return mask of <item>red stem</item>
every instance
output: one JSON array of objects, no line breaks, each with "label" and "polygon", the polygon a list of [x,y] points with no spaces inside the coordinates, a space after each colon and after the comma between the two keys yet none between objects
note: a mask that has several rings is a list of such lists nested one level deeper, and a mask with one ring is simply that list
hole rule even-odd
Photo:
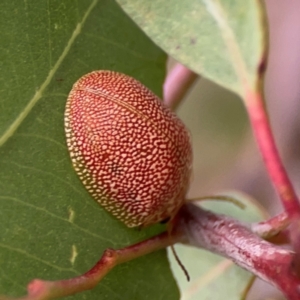
[{"label": "red stem", "polygon": [[198,75],[186,67],[178,63],[169,71],[169,72],[165,81],[164,86],[164,94],[163,99],[165,104],[173,110],[175,110],[178,106],[181,101],[185,96],[190,88],[198,77]]},{"label": "red stem", "polygon": [[[133,259],[176,243],[180,242],[192,245],[205,249],[229,258],[238,265],[248,270],[254,274],[280,288],[290,300],[298,300],[300,296],[300,279],[294,274],[290,268],[291,263],[295,256],[293,252],[274,245],[263,240],[253,233],[241,223],[229,217],[212,213],[192,204],[185,204],[179,212],[169,231],[134,245],[119,250],[107,249],[101,258],[93,268],[85,274],[71,279],[51,282],[52,281],[33,280],[28,287],[28,295],[18,300],[47,300],[70,295],[92,288],[115,266]],[[11,300],[11,298],[1,297],[0,295],[0,299]]]},{"label": "red stem", "polygon": [[[289,229],[290,233],[290,239],[294,249],[300,256],[300,205],[297,196],[286,171],[283,165],[278,152],[267,115],[262,96],[260,92],[248,92],[246,102],[247,109],[253,130],[265,164],[270,177],[279,195],[291,224]],[[296,260],[300,262],[299,256]]]},{"label": "red stem", "polygon": [[270,177],[281,199],[286,211],[292,219],[295,215],[300,216],[300,206],[296,194],[285,169],[281,161],[274,139],[261,95],[258,93],[248,93],[247,106],[248,112],[254,133],[266,166]]},{"label": "red stem", "polygon": [[[175,230],[171,232],[166,232],[136,244],[118,250],[108,249],[104,252],[100,260],[89,271],[84,274],[71,279],[55,281],[47,281],[36,279],[29,283],[28,288],[28,295],[18,299],[21,300],[47,300],[72,295],[87,290],[91,289],[99,283],[103,277],[117,265],[134,259],[171,245],[177,242],[183,241],[184,238],[180,232]],[[4,298],[0,296],[0,299],[11,299],[9,298]]]},{"label": "red stem", "polygon": [[188,240],[188,244],[205,249],[229,258],[238,265],[277,287],[291,300],[300,300],[300,280],[292,271],[290,267],[295,255],[292,251],[287,250],[263,240],[253,233],[241,223],[227,216],[215,214],[200,208],[192,204],[186,204],[180,212],[180,229],[185,231]]}]

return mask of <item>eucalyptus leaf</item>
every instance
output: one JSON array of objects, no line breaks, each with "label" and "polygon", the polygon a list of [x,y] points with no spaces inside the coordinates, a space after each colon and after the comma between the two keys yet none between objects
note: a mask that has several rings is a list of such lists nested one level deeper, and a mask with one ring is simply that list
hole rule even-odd
[{"label": "eucalyptus leaf", "polygon": [[[164,227],[156,226],[141,231],[127,228],[94,202],[81,183],[73,170],[65,142],[64,129],[64,108],[67,96],[74,82],[83,75],[93,70],[102,69],[116,70],[135,77],[141,81],[160,96],[165,73],[166,57],[123,12],[113,0],[51,0],[30,0],[26,1],[4,0],[1,2],[0,19],[0,221],[0,294],[15,296],[25,294],[27,283],[34,278],[53,280],[73,277],[86,271],[94,265],[106,248],[118,248],[130,245],[162,231]],[[178,299],[178,289],[170,271],[165,251],[160,251],[117,267],[93,290],[76,295],[71,299]]]},{"label": "eucalyptus leaf", "polygon": [[234,0],[188,0],[182,1],[174,0],[166,1],[154,0],[150,1],[144,0],[116,0],[131,18],[139,25],[152,40],[171,56],[197,73],[243,96],[247,90],[256,90],[259,77],[259,66],[265,49],[264,14],[260,0],[248,0],[244,1]]}]

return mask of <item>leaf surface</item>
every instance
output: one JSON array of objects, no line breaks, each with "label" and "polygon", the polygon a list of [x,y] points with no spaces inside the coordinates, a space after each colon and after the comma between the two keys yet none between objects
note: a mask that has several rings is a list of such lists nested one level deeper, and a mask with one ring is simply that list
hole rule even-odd
[{"label": "leaf surface", "polygon": [[117,0],[129,16],[145,31],[148,36],[171,56],[197,73],[243,96],[247,89],[255,90],[259,77],[259,67],[265,48],[265,37],[262,7],[260,1],[248,0],[244,1],[234,0],[203,0],[197,1],[191,0],[179,1],[175,0],[165,1],[155,0],[151,1],[143,0]]},{"label": "leaf surface", "polygon": [[[6,0],[1,2],[0,23],[0,183],[0,293],[15,296],[25,294],[26,284],[33,278],[54,280],[72,277],[88,270],[100,257],[105,249],[125,247],[160,232],[164,227],[157,226],[141,231],[127,228],[94,202],[81,183],[73,170],[65,142],[64,129],[64,108],[67,96],[74,82],[83,75],[93,70],[102,69],[116,70],[135,77],[160,96],[163,82],[166,56],[137,27],[121,10],[114,1],[35,0],[27,1]],[[178,299],[178,290],[169,268],[165,251],[160,251],[115,268],[94,290],[75,295],[71,299]]]}]

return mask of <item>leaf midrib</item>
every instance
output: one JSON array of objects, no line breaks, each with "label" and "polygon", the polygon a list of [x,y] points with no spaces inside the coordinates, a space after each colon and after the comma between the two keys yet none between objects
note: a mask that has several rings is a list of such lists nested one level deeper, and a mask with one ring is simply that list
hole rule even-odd
[{"label": "leaf midrib", "polygon": [[0,138],[0,147],[2,147],[7,141],[16,131],[31,111],[36,104],[41,98],[46,88],[47,88],[55,74],[69,52],[76,39],[80,33],[82,28],[91,12],[98,2],[98,0],[93,0],[93,1],[85,12],[83,17],[81,21],[76,26],[74,30],[63,51],[56,62],[53,67],[49,72],[45,80],[28,103],[11,124]]}]

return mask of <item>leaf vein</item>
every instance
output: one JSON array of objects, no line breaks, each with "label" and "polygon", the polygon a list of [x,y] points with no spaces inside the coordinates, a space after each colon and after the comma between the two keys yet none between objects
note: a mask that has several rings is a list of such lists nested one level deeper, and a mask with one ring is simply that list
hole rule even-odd
[{"label": "leaf vein", "polygon": [[63,271],[72,272],[76,274],[80,274],[77,271],[72,268],[64,268],[51,263],[25,251],[25,250],[10,246],[11,245],[7,245],[0,242],[0,247],[1,247],[8,250],[16,252],[25,256],[27,256],[27,257],[42,263],[60,271]]},{"label": "leaf vein", "polygon": [[18,167],[23,169],[32,170],[32,171],[44,174],[48,176],[54,177],[56,180],[61,182],[69,186],[70,187],[83,198],[85,199],[85,201],[88,205],[92,205],[92,203],[91,201],[87,201],[83,194],[77,189],[69,182],[60,178],[57,176],[49,172],[47,172],[43,170],[32,167],[26,166],[13,161],[0,161],[1,163],[12,164],[13,164]]},{"label": "leaf vein", "polygon": [[248,71],[243,59],[240,47],[236,39],[236,37],[232,29],[228,23],[228,17],[225,12],[219,0],[203,0],[204,4],[206,5],[207,9],[212,16],[215,20],[219,27],[225,44],[229,53],[231,60],[233,66],[243,88],[246,89],[249,85]]},{"label": "leaf vein", "polygon": [[52,143],[60,147],[65,150],[68,148],[64,145],[65,144],[60,143],[57,141],[48,137],[37,134],[27,133],[19,133],[18,136],[30,137],[39,139],[47,141]]},{"label": "leaf vein", "polygon": [[17,198],[9,196],[0,196],[0,199],[4,199],[11,200],[17,202],[22,205],[29,207],[42,212],[52,217],[68,223],[68,224],[85,233],[92,236],[100,239],[107,242],[114,243],[102,237],[78,225],[73,222],[70,222],[69,220],[59,216],[53,213],[42,207],[39,207],[35,205],[28,203]]},{"label": "leaf vein", "polygon": [[44,136],[36,134],[29,134],[21,133],[23,134],[18,134],[18,136],[29,137],[40,139],[50,142],[60,147],[65,150],[68,148],[64,145],[65,144],[60,143],[57,141],[51,138]]},{"label": "leaf vein", "polygon": [[56,62],[53,67],[49,72],[45,80],[25,107],[19,114],[17,117],[0,138],[0,147],[4,145],[8,139],[12,136],[22,123],[23,121],[28,115],[31,111],[35,105],[41,98],[43,95],[43,93],[50,83],[54,75],[58,69],[69,52],[78,35],[79,35],[84,24],[86,20],[95,6],[99,0],[94,0],[88,8],[83,17],[81,21],[77,25],[66,45],[62,53]]},{"label": "leaf vein", "polygon": [[5,273],[3,272],[5,271],[1,270],[1,274],[0,277],[1,277],[5,279],[9,282],[10,282],[15,286],[22,289],[24,291],[26,291],[26,288],[22,285],[18,283],[13,279],[11,278]]},{"label": "leaf vein", "polygon": [[108,44],[110,44],[122,50],[123,50],[128,53],[131,54],[137,58],[147,61],[152,62],[156,62],[156,60],[150,59],[148,57],[144,56],[137,52],[132,50],[128,47],[123,46],[123,44],[117,43],[109,39],[105,38],[101,36],[96,35],[88,33],[86,33],[86,35],[91,37],[94,39],[98,39]]}]

